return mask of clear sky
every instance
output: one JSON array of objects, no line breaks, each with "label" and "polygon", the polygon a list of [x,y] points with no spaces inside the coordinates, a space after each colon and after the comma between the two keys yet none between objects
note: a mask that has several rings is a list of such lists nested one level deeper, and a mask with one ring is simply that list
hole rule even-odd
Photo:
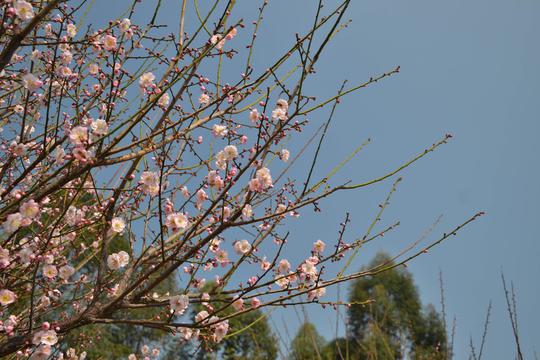
[{"label": "clear sky", "polygon": [[[448,316],[457,319],[456,359],[468,358],[469,337],[479,344],[488,301],[493,300],[493,311],[486,346],[485,359],[512,359],[514,345],[500,278],[501,269],[515,285],[521,340],[526,358],[532,358],[536,345],[540,343],[538,299],[540,295],[540,248],[538,234],[540,223],[539,150],[540,116],[540,2],[536,0],[392,0],[360,1],[354,0],[347,16],[353,22],[336,37],[321,60],[315,78],[309,82],[309,93],[321,96],[334,94],[344,78],[355,84],[400,65],[400,74],[343,99],[323,149],[318,175],[322,175],[368,137],[373,141],[348,167],[340,179],[369,180],[397,166],[449,132],[455,136],[451,142],[403,173],[403,180],[379,227],[399,220],[403,223],[398,230],[365,250],[353,265],[357,269],[381,249],[396,252],[418,238],[442,214],[442,220],[429,239],[435,238],[481,209],[487,214],[450,240],[412,263],[410,267],[424,302],[439,305],[439,269],[443,272]],[[306,214],[290,224],[293,231],[289,251],[298,252],[319,238],[329,243],[335,238],[345,211],[350,211],[353,224],[348,230],[350,237],[362,235],[391,186],[391,180],[373,187],[337,196],[331,201],[322,202],[323,219]],[[260,32],[255,65],[266,66],[294,41],[294,32],[305,32],[311,24],[317,2],[305,0],[270,0],[269,8]],[[335,313],[308,306],[305,310],[324,336],[330,340],[335,330]],[[293,310],[274,312],[273,321],[281,332],[285,323],[292,334],[299,323]],[[91,19],[122,10],[127,2],[98,0]],[[260,1],[238,0],[236,18],[242,17],[250,23]],[[178,0],[164,0],[165,8],[161,23],[177,22]],[[314,128],[326,120],[327,112],[311,117]],[[145,0],[145,6],[151,7],[155,1]],[[328,8],[337,1],[328,1]]]}]

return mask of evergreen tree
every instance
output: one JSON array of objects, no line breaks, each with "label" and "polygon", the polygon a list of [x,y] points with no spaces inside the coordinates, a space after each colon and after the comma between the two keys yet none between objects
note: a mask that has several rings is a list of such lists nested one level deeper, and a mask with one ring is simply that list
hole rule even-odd
[{"label": "evergreen tree", "polygon": [[[393,268],[376,275],[363,277],[355,281],[351,287],[349,299],[351,303],[374,300],[367,305],[353,304],[349,310],[349,328],[352,351],[357,359],[380,359],[387,360],[403,359],[407,356],[413,359],[443,359],[446,353],[446,333],[440,316],[431,305],[423,310],[419,295],[411,274],[404,268]],[[381,253],[376,256],[367,268],[372,268],[383,263],[392,264],[390,257]]]},{"label": "evergreen tree", "polygon": [[325,340],[317,331],[316,327],[311,323],[306,321],[299,329],[291,344],[291,352],[290,356],[291,360],[317,360],[321,358],[321,355],[325,346]]}]

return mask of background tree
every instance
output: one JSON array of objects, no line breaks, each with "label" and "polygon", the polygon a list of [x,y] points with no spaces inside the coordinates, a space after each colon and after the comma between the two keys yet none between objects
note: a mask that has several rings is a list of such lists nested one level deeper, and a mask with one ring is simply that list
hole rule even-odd
[{"label": "background tree", "polygon": [[[353,351],[359,359],[369,358],[369,354],[376,353],[379,359],[401,359],[407,356],[417,359],[443,359],[446,353],[446,333],[440,316],[430,304],[423,310],[418,292],[410,272],[403,268],[392,267],[394,263],[389,255],[380,252],[365,269],[374,269],[382,266],[390,269],[354,281],[351,285],[349,300],[352,304],[348,310],[350,339],[352,343]],[[369,300],[374,300],[367,305],[357,305],[354,303]]]},{"label": "background tree", "polygon": [[300,327],[296,335],[291,343],[291,351],[290,356],[291,360],[311,360],[320,359],[326,343],[325,339],[319,334],[316,328],[312,323],[305,321]]}]

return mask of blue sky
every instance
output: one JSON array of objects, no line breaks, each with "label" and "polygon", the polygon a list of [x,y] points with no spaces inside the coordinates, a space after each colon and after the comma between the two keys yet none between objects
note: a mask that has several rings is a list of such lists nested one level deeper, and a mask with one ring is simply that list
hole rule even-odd
[{"label": "blue sky", "polygon": [[[532,0],[455,0],[353,1],[346,18],[352,18],[352,23],[336,37],[320,61],[316,75],[308,84],[308,92],[322,97],[335,94],[344,78],[355,84],[400,65],[401,73],[345,98],[338,109],[323,150],[317,174],[321,176],[368,137],[373,141],[346,169],[339,179],[367,180],[391,170],[449,132],[454,135],[452,141],[402,174],[404,178],[380,226],[400,220],[402,224],[397,231],[362,251],[352,267],[359,268],[379,250],[396,252],[418,238],[439,216],[444,215],[431,240],[481,210],[487,214],[452,239],[412,263],[410,267],[425,303],[439,304],[438,270],[443,271],[448,315],[457,319],[456,359],[467,358],[469,337],[479,344],[488,301],[493,300],[493,310],[485,355],[487,359],[513,359],[514,345],[500,278],[501,270],[515,285],[522,344],[526,358],[532,358],[535,345],[540,343],[538,299],[540,294],[540,271],[538,235],[540,190],[539,186],[540,78],[540,2]],[[391,180],[353,193],[339,194],[331,201],[322,202],[323,220],[306,213],[299,221],[289,223],[294,235],[288,251],[299,254],[316,239],[334,240],[345,211],[350,211],[353,224],[348,230],[351,237],[362,234],[391,186]],[[255,65],[266,66],[294,41],[294,32],[305,32],[311,24],[316,4],[306,0],[271,0],[260,34]],[[327,339],[334,334],[335,313],[309,306],[306,311]],[[293,310],[274,312],[273,321],[281,331],[285,321],[291,334],[299,324]],[[96,1],[93,18],[105,11],[112,16],[124,8],[125,2]],[[258,1],[239,0],[236,15],[250,22],[254,17]],[[178,1],[164,0],[162,23],[173,22],[176,32]],[[325,120],[328,112],[321,112],[310,118],[315,128]],[[151,7],[154,1],[145,0],[145,6]],[[328,9],[337,1],[328,1]]]}]

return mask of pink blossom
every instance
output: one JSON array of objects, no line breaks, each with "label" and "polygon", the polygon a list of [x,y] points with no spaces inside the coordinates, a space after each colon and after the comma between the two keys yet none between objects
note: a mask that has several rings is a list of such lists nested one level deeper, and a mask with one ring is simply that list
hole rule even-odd
[{"label": "pink blossom", "polygon": [[126,18],[124,18],[120,23],[119,27],[121,32],[126,33],[129,29],[130,31],[131,23],[130,19]]},{"label": "pink blossom", "polygon": [[243,310],[244,306],[244,300],[241,298],[237,298],[232,304],[233,308],[237,311],[239,311]]},{"label": "pink blossom", "polygon": [[249,242],[246,240],[241,240],[236,242],[235,242],[234,246],[235,252],[239,255],[244,255],[251,251],[251,246]]},{"label": "pink blossom", "polygon": [[227,39],[225,40],[231,40],[237,35],[237,31],[236,27],[235,27],[231,29],[227,34],[225,38]]},{"label": "pink blossom", "polygon": [[249,114],[249,118],[252,123],[254,123],[258,120],[260,119],[260,115],[257,109],[252,109]]},{"label": "pink blossom", "polygon": [[37,203],[32,199],[22,204],[19,209],[20,214],[25,218],[33,220],[39,216],[40,210],[38,203]]},{"label": "pink blossom", "polygon": [[326,244],[321,240],[320,239],[315,242],[314,241],[313,247],[313,251],[317,253],[321,253],[324,252]]},{"label": "pink blossom", "polygon": [[202,93],[199,98],[198,100],[201,105],[203,106],[207,106],[210,102],[210,98],[206,93]]},{"label": "pink blossom", "polygon": [[107,35],[104,36],[102,40],[102,44],[105,50],[109,51],[113,51],[116,50],[117,46],[117,41],[116,37],[107,34]]},{"label": "pink blossom", "polygon": [[166,223],[167,228],[174,232],[185,229],[188,225],[189,224],[188,219],[184,214],[180,213],[172,213],[168,215],[167,214]]},{"label": "pink blossom", "polygon": [[14,3],[15,14],[22,20],[25,21],[32,19],[34,16],[34,11],[32,6],[29,2],[21,0],[16,0]]},{"label": "pink blossom", "polygon": [[71,266],[67,265],[63,265],[59,270],[59,277],[63,279],[63,280],[67,280],[75,273],[75,269]]},{"label": "pink blossom", "polygon": [[7,289],[3,289],[1,290],[0,291],[0,305],[5,306],[6,306],[12,303],[16,300],[17,297],[14,292],[11,291]]},{"label": "pink blossom", "polygon": [[206,193],[203,189],[199,189],[196,194],[196,206],[199,210],[201,207],[203,202],[208,199],[208,197]]},{"label": "pink blossom", "polygon": [[224,137],[227,135],[228,131],[227,127],[223,125],[215,124],[214,123],[212,130],[213,135],[216,137]]},{"label": "pink blossom", "polygon": [[244,220],[248,221],[247,220],[251,219],[251,218],[253,214],[252,207],[250,204],[246,204],[242,210],[242,215],[244,219]]},{"label": "pink blossom", "polygon": [[171,310],[174,314],[178,315],[182,315],[188,307],[189,303],[189,297],[186,295],[178,295],[170,298],[169,302]]},{"label": "pink blossom", "polygon": [[23,75],[22,79],[23,81],[23,85],[28,91],[32,92],[40,88],[43,84],[43,82],[38,78],[29,72],[28,74]]},{"label": "pink blossom", "polygon": [[126,226],[125,220],[119,217],[114,217],[111,221],[111,230],[116,233],[121,234],[122,234]]},{"label": "pink blossom", "polygon": [[142,190],[145,194],[149,195],[154,196],[158,195],[159,191],[159,177],[157,173],[155,172],[146,171],[142,173],[140,182],[142,186]]},{"label": "pink blossom", "polygon": [[260,306],[261,302],[257,297],[253,297],[251,301],[251,305],[253,309],[257,309]]},{"label": "pink blossom", "polygon": [[67,25],[66,31],[67,35],[71,38],[75,37],[77,32],[76,26],[72,23],[71,23]]},{"label": "pink blossom", "polygon": [[87,143],[88,141],[88,128],[87,128],[83,126],[75,126],[69,133],[69,138],[71,142],[75,145],[82,145]]},{"label": "pink blossom", "polygon": [[48,265],[43,266],[43,271],[42,269],[43,276],[49,279],[54,279],[58,274],[58,272],[57,267],[51,264],[46,264]]},{"label": "pink blossom", "polygon": [[145,89],[154,85],[153,81],[155,80],[155,76],[154,74],[150,72],[145,72],[147,73],[142,74],[139,80],[139,86],[144,89]]},{"label": "pink blossom", "polygon": [[238,151],[235,145],[229,145],[224,148],[225,159],[229,161],[232,160],[238,156]]},{"label": "pink blossom", "polygon": [[113,270],[117,270],[126,266],[129,262],[130,257],[129,256],[126,251],[121,251],[118,253],[114,253],[108,256],[107,260],[107,264],[110,269]]},{"label": "pink blossom", "polygon": [[308,300],[311,301],[315,300],[320,298],[326,294],[326,288],[322,287],[321,288],[315,289],[308,292]]},{"label": "pink blossom", "polygon": [[285,149],[282,149],[280,153],[280,157],[282,161],[287,162],[289,159],[290,154],[289,150]]},{"label": "pink blossom", "polygon": [[291,266],[288,260],[285,259],[281,259],[278,265],[278,273],[283,274],[285,274],[289,272],[291,268]]},{"label": "pink blossom", "polygon": [[3,225],[4,229],[7,233],[12,233],[19,229],[22,225],[23,220],[23,216],[19,213],[15,213],[7,216],[7,218]]}]

